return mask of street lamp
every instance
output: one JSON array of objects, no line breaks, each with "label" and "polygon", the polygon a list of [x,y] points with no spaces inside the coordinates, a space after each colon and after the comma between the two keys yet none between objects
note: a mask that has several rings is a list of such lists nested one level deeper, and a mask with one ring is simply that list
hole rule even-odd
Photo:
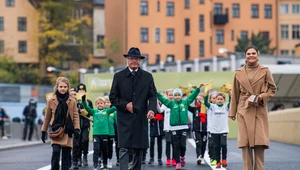
[{"label": "street lamp", "polygon": [[231,62],[230,66],[231,64],[231,71],[235,71],[236,67],[236,53],[228,50],[229,49],[224,48],[220,48],[219,47],[218,52],[222,54],[226,53],[228,57],[230,57]]}]

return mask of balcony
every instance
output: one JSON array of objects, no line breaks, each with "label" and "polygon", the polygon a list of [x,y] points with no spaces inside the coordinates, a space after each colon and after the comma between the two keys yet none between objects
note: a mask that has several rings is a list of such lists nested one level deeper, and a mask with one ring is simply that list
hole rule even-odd
[{"label": "balcony", "polygon": [[214,24],[217,25],[224,25],[228,23],[228,14],[214,14]]}]

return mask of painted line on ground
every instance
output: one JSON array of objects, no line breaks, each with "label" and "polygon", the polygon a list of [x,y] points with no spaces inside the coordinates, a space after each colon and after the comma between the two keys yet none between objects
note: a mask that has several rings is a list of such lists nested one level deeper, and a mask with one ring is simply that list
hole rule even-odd
[{"label": "painted line on ground", "polygon": [[[205,162],[214,170],[226,170],[226,168],[222,167],[217,169],[216,166],[211,166],[210,164],[210,160],[207,150],[204,155]],[[188,142],[195,148],[196,148],[196,144],[194,140],[195,139],[187,139]]]},{"label": "painted line on ground", "polygon": [[[36,170],[51,170],[51,165],[51,164],[38,169]],[[92,150],[88,152],[88,155],[90,155],[94,153],[94,151]],[[59,163],[61,166],[61,161]]]}]

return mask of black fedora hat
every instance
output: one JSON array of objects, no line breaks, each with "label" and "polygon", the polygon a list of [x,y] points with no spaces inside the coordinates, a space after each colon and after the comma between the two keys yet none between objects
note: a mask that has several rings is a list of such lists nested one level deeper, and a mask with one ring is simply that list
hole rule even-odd
[{"label": "black fedora hat", "polygon": [[135,47],[133,47],[129,49],[128,54],[123,54],[123,55],[125,58],[129,56],[136,57],[141,58],[139,59],[144,59],[145,57],[146,56],[142,56],[139,49]]}]

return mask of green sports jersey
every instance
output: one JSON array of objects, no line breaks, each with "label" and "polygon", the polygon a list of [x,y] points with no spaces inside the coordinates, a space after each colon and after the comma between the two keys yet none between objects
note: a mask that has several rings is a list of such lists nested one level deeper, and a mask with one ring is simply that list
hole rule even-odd
[{"label": "green sports jersey", "polygon": [[115,127],[116,121],[116,111],[112,113],[110,113],[109,118],[109,136],[115,136],[115,129],[116,125]]},{"label": "green sports jersey", "polygon": [[84,101],[82,102],[84,107],[88,112],[89,114],[93,116],[93,135],[109,135],[109,122],[108,124],[109,119],[109,115],[115,111],[116,111],[116,108],[114,107],[106,109],[98,110],[100,109],[93,109],[88,106],[86,102],[87,101]]}]

